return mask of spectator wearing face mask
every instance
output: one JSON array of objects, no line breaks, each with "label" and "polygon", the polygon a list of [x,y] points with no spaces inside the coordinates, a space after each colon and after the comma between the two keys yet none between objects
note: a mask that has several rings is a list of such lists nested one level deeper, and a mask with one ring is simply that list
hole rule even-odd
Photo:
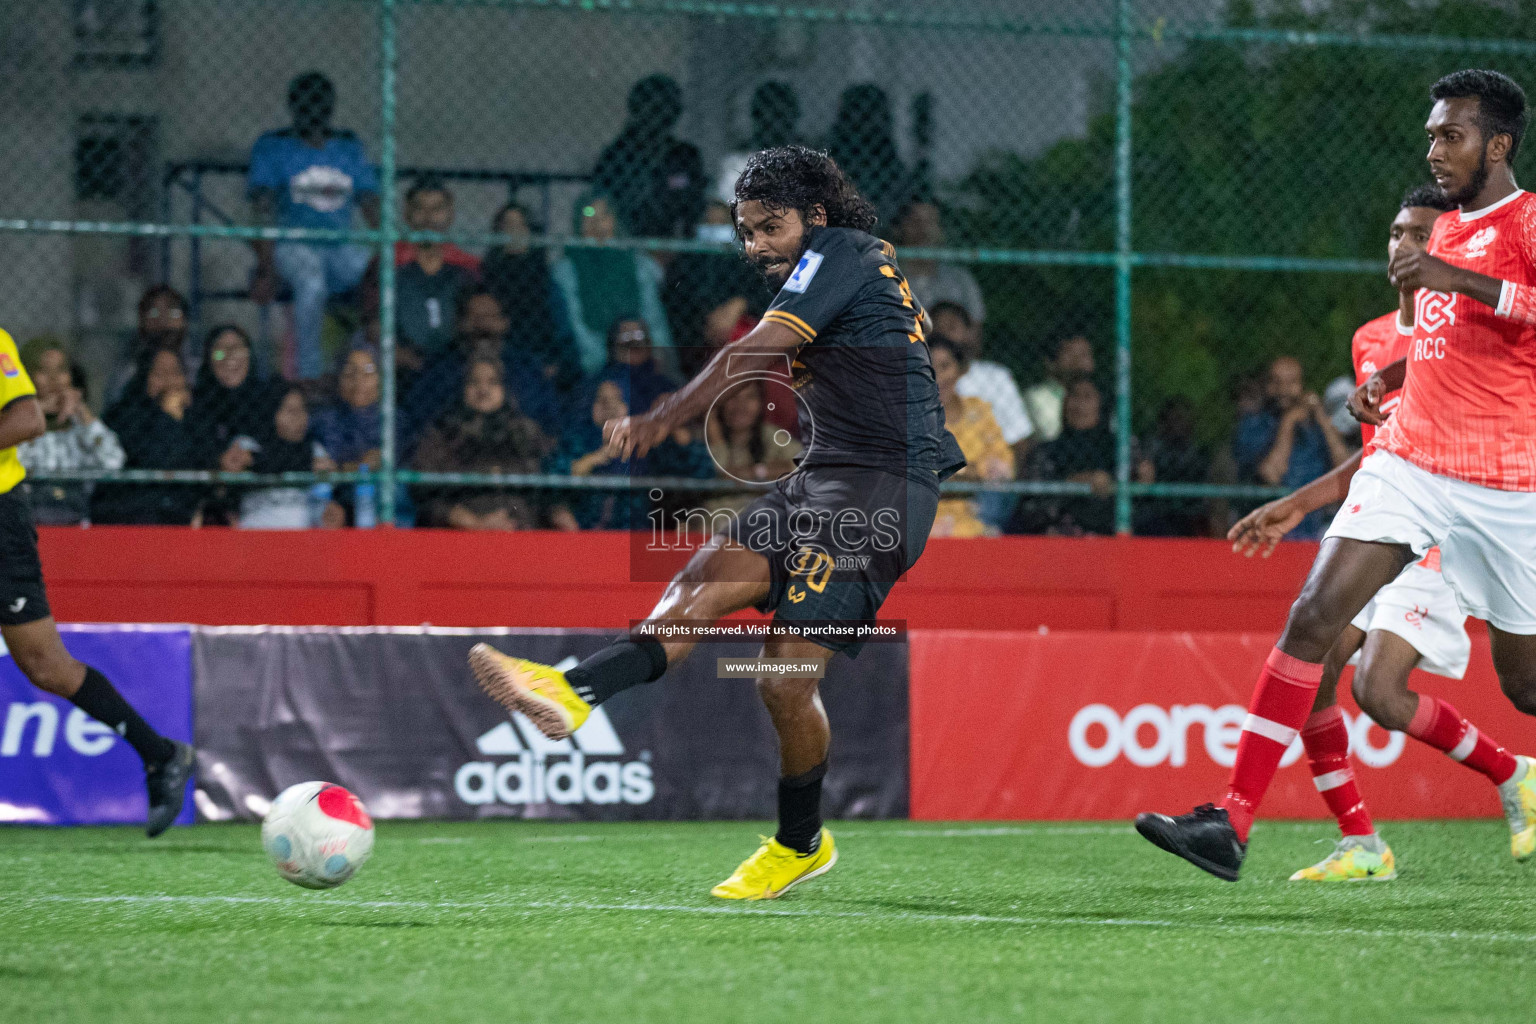
[{"label": "spectator wearing face mask", "polygon": [[[86,397],[83,378],[71,362],[68,349],[60,339],[47,337],[36,339],[22,347],[23,362],[36,388],[38,402],[45,416],[47,433],[17,446],[17,456],[30,474],[59,470],[115,470],[123,467],[126,456],[114,432],[92,413]],[[29,488],[35,521],[45,525],[72,525],[88,520],[92,483],[31,481],[23,485]]]}]

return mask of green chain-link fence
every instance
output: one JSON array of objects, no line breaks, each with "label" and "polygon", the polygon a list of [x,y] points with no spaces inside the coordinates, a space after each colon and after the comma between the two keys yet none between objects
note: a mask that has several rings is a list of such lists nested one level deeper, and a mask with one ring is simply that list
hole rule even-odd
[{"label": "green chain-link fence", "polygon": [[1479,3],[958,0],[851,0],[801,7],[680,0],[40,0],[0,7],[0,247],[6,269],[1,323],[23,344],[54,426],[73,437],[31,457],[34,497],[45,521],[311,523],[617,527],[639,519],[653,490],[739,501],[737,474],[773,472],[793,452],[774,418],[793,405],[764,392],[625,473],[595,455],[595,421],[620,406],[643,407],[753,322],[769,298],[732,250],[723,199],[747,151],[786,140],[827,147],[876,204],[916,291],[970,366],[957,387],[991,403],[1001,468],[949,485],[975,529],[1210,534],[1275,487],[1263,486],[1232,441],[1240,416],[1262,404],[1263,373],[1276,356],[1297,356],[1314,391],[1347,372],[1351,331],[1395,302],[1382,271],[1386,227],[1405,188],[1425,181],[1422,128],[1430,82],[1455,67],[1487,66],[1536,82],[1536,12]]}]

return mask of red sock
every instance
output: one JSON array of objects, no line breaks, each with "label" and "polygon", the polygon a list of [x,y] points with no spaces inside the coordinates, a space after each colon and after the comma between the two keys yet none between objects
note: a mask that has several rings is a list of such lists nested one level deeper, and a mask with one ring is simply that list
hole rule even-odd
[{"label": "red sock", "polygon": [[1344,836],[1362,836],[1374,834],[1375,829],[1357,786],[1353,769],[1348,757],[1349,735],[1341,709],[1335,704],[1322,711],[1315,712],[1307,719],[1301,734],[1316,788],[1335,817]]},{"label": "red sock", "polygon": [[1278,768],[1281,758],[1307,718],[1318,688],[1323,667],[1320,663],[1309,663],[1285,654],[1276,647],[1269,654],[1248,708],[1249,713],[1243,725],[1227,791],[1218,806],[1226,809],[1240,841],[1246,843],[1257,807]]},{"label": "red sock", "polygon": [[1446,753],[1452,758],[1485,775],[1497,786],[1511,779],[1518,767],[1517,759],[1490,737],[1482,733],[1445,700],[1420,693],[1417,711],[1407,730],[1408,734]]}]

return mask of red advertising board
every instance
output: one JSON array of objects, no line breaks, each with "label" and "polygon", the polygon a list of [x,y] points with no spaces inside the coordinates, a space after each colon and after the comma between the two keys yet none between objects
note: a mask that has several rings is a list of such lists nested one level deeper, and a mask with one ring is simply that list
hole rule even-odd
[{"label": "red advertising board", "polygon": [[[1275,636],[1242,633],[915,630],[910,638],[911,810],[914,820],[1129,819],[1142,810],[1179,812],[1222,795],[1248,699]],[[1389,734],[1363,717],[1348,694],[1348,671],[1341,686],[1358,778],[1373,815],[1381,818],[1486,816],[1500,813],[1495,791],[1482,776],[1402,734]],[[1468,676],[1460,682],[1415,672],[1413,685],[1450,700],[1477,726],[1516,752],[1536,752],[1536,721],[1515,711],[1499,690],[1485,640],[1477,635]],[[1261,808],[1261,816],[1292,818],[1327,817],[1296,741]]]}]

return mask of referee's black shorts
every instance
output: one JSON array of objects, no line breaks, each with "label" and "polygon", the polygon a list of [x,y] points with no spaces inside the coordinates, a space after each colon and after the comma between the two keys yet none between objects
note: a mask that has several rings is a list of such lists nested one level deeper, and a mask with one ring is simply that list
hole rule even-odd
[{"label": "referee's black shorts", "polygon": [[20,487],[0,495],[0,625],[11,626],[32,622],[50,616],[38,551],[37,535],[28,498]]},{"label": "referee's black shorts", "polygon": [[[815,465],[788,474],[735,518],[731,539],[767,557],[770,565],[770,591],[757,610],[773,613],[778,620],[846,624],[872,623],[894,584],[916,562],[924,548],[936,514],[940,486],[933,474],[902,474],[862,466]],[[864,642],[856,638],[811,637],[818,645],[855,657]]]}]

